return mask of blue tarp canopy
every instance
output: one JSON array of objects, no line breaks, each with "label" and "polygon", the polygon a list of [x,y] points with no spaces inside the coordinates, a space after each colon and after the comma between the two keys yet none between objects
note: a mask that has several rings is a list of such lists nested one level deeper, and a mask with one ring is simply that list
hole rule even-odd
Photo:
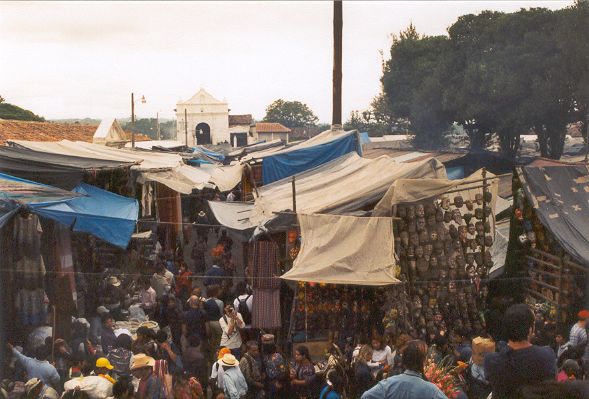
[{"label": "blue tarp canopy", "polygon": [[299,149],[267,156],[263,159],[262,168],[262,176],[264,185],[286,178],[313,168],[355,151],[362,156],[361,146],[358,142],[358,134],[354,131],[330,141],[314,146]]},{"label": "blue tarp canopy", "polygon": [[219,162],[223,162],[226,156],[220,153],[209,150],[207,148],[200,146],[196,146],[194,147],[193,148],[193,152],[200,153],[205,155]]},{"label": "blue tarp canopy", "polygon": [[89,233],[119,247],[126,248],[130,240],[136,224],[139,209],[137,200],[121,196],[84,183],[82,183],[71,191],[84,195],[64,202],[49,204],[31,204],[32,211],[40,216],[49,218],[71,227],[73,231]]}]

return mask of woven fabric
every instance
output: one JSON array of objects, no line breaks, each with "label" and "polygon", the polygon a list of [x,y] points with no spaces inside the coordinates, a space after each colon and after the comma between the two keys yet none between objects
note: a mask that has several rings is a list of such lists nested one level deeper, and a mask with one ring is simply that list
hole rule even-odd
[{"label": "woven fabric", "polygon": [[268,329],[278,328],[281,327],[280,300],[280,289],[253,289],[253,296],[252,323],[253,328]]},{"label": "woven fabric", "polygon": [[279,255],[279,250],[276,244],[270,241],[258,241],[250,246],[253,271],[253,287],[261,289],[280,289],[280,279],[279,281],[280,272],[278,263]]}]

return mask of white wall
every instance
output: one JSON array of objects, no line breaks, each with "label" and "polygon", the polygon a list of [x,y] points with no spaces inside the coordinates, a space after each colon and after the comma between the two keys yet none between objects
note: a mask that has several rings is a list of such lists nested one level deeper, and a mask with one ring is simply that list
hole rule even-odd
[{"label": "white wall", "polygon": [[187,109],[188,131],[188,146],[195,145],[195,132],[196,126],[200,123],[206,123],[210,126],[212,143],[217,144],[225,141],[230,142],[228,119],[229,112],[227,104],[206,104],[202,105],[194,104],[177,104],[177,140],[181,142],[185,142],[185,129],[184,110]]}]

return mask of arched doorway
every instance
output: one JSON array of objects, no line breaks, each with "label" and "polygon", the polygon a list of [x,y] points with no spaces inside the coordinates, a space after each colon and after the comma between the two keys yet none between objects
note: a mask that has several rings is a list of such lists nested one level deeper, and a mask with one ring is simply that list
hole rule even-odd
[{"label": "arched doorway", "polygon": [[203,122],[198,124],[195,129],[196,144],[199,145],[212,144],[211,139],[210,130],[210,126],[206,123]]}]

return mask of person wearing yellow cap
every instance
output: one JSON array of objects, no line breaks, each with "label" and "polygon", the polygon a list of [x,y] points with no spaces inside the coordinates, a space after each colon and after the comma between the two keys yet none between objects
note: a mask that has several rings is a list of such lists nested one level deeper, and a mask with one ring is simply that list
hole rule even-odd
[{"label": "person wearing yellow cap", "polygon": [[107,380],[113,384],[115,383],[115,380],[108,374],[112,371],[114,367],[113,367],[108,359],[104,357],[101,357],[96,360],[95,370],[95,374]]}]

